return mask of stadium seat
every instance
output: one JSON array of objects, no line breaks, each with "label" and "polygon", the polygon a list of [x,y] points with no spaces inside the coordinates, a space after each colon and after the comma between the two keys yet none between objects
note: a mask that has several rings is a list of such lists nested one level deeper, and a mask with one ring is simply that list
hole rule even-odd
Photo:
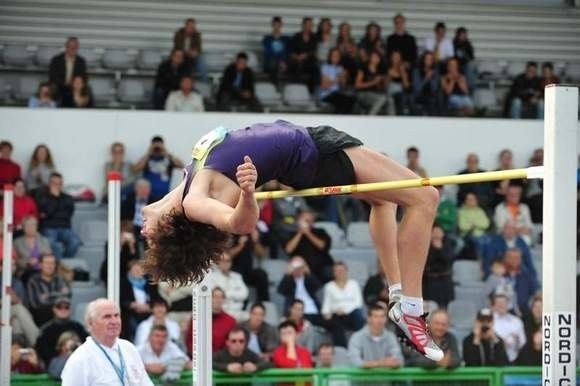
[{"label": "stadium seat", "polygon": [[41,82],[46,81],[46,77],[44,76],[29,74],[23,74],[18,77],[15,85],[14,94],[15,99],[22,102],[27,101],[29,98],[37,93],[38,87]]},{"label": "stadium seat", "polygon": [[116,70],[127,70],[133,68],[135,63],[135,59],[125,50],[115,49],[107,49],[103,56],[103,64],[105,68]]},{"label": "stadium seat", "polygon": [[525,72],[526,64],[526,62],[520,61],[513,61],[509,62],[506,71],[508,77],[513,78]]},{"label": "stadium seat", "polygon": [[84,325],[85,321],[85,315],[88,304],[88,302],[81,302],[74,305],[73,316],[72,314],[72,319]]},{"label": "stadium seat", "polygon": [[73,305],[89,302],[98,298],[106,296],[106,290],[104,286],[100,285],[96,285],[91,282],[73,282],[71,290],[72,294],[72,301]]},{"label": "stadium seat", "polygon": [[505,67],[504,63],[496,60],[481,60],[483,61],[478,61],[477,66],[477,70],[479,77],[484,79],[489,78],[499,78],[503,74]]},{"label": "stadium seat", "polygon": [[[334,351],[333,366],[340,367],[350,367],[351,365],[347,349],[343,347],[338,346],[334,346]],[[332,384],[332,381],[330,381],[330,384]]]},{"label": "stadium seat", "polygon": [[85,59],[87,67],[90,69],[94,69],[102,67],[101,66],[101,56],[93,49],[85,49],[81,48],[79,51],[79,56],[83,57]]},{"label": "stadium seat", "polygon": [[207,71],[217,73],[222,73],[227,65],[232,61],[232,58],[227,56],[223,53],[209,52],[204,54]]},{"label": "stadium seat", "polygon": [[370,276],[377,272],[378,265],[378,260],[375,248],[355,248],[349,247],[342,249],[333,249],[329,252],[335,261],[343,261],[348,264],[352,261],[364,262],[367,266],[368,271]]},{"label": "stadium seat", "polygon": [[101,266],[103,262],[106,257],[105,244],[101,243],[102,244],[85,245],[81,246],[77,252],[76,257],[83,259],[86,263],[88,267],[88,272],[90,273],[90,277],[94,279],[99,278]]},{"label": "stadium seat", "polygon": [[478,108],[495,109],[497,106],[497,98],[494,91],[489,89],[483,88],[477,88],[474,93],[474,102],[476,107]]},{"label": "stadium seat", "polygon": [[300,108],[306,109],[314,107],[314,102],[309,94],[308,89],[305,84],[286,84],[283,90],[283,99],[286,104],[291,107]]},{"label": "stadium seat", "polygon": [[287,262],[283,260],[275,259],[266,259],[261,261],[261,267],[268,275],[269,282],[275,285],[279,283],[286,272],[287,268]]},{"label": "stadium seat", "polygon": [[83,259],[78,257],[73,257],[75,258],[65,258],[61,260],[61,263],[72,269],[78,268],[88,272],[89,271],[89,267],[87,261]]},{"label": "stadium seat", "polygon": [[161,50],[151,49],[143,49],[145,50],[140,50],[137,58],[136,63],[137,68],[144,70],[156,70],[163,59],[163,54]]},{"label": "stadium seat", "polygon": [[277,326],[280,322],[280,312],[277,307],[275,303],[267,301],[261,303],[265,306],[266,310],[265,321],[271,325],[273,326]]},{"label": "stadium seat", "polygon": [[0,77],[0,101],[3,101],[9,98],[10,94],[9,89],[9,84],[2,79]]},{"label": "stadium seat", "polygon": [[346,238],[345,233],[335,222],[325,221],[319,221],[315,223],[314,227],[324,229],[328,234],[331,237],[332,243],[331,247],[334,249],[339,249],[346,248],[347,246]]},{"label": "stadium seat", "polygon": [[114,77],[110,76],[91,76],[89,80],[89,84],[91,88],[96,104],[105,106],[110,104],[114,100],[115,96],[115,82]]},{"label": "stadium seat", "polygon": [[580,82],[580,66],[579,62],[574,64],[568,64],[566,68],[566,77],[571,81]]},{"label": "stadium seat", "polygon": [[79,235],[81,239],[85,245],[93,245],[97,244],[102,245],[106,241],[108,236],[108,232],[107,221],[99,220],[88,220],[80,224]]},{"label": "stadium seat", "polygon": [[453,280],[461,285],[469,285],[475,282],[481,282],[482,278],[482,270],[479,262],[466,260],[458,260],[453,263]]},{"label": "stadium seat", "polygon": [[44,67],[48,67],[52,58],[62,52],[64,48],[57,46],[43,46],[39,47],[36,53],[36,62],[38,66]]},{"label": "stadium seat", "polygon": [[194,88],[204,99],[205,100],[211,100],[213,97],[212,89],[212,85],[210,83],[202,82],[195,82]]},{"label": "stadium seat", "polygon": [[119,101],[133,105],[141,105],[148,104],[150,100],[152,87],[150,80],[134,79],[122,79],[119,85]]},{"label": "stadium seat", "polygon": [[256,96],[264,106],[276,107],[280,107],[282,104],[282,98],[280,93],[276,89],[272,83],[268,82],[257,82],[255,86],[255,90]]},{"label": "stadium seat", "polygon": [[10,66],[25,67],[32,64],[32,53],[28,50],[26,46],[20,45],[5,45],[3,51],[2,50],[4,64]]},{"label": "stadium seat", "polygon": [[465,328],[472,327],[475,320],[475,317],[479,309],[474,303],[462,299],[460,300],[454,300],[448,304],[448,311],[450,318],[450,324],[457,328]]},{"label": "stadium seat", "polygon": [[459,299],[463,301],[468,301],[475,305],[477,309],[480,309],[489,306],[489,301],[484,291],[484,286],[482,285],[480,286],[455,286],[455,299]]},{"label": "stadium seat", "polygon": [[352,260],[345,262],[348,268],[348,277],[358,282],[362,289],[369,277],[369,272],[367,264],[363,261]]},{"label": "stadium seat", "polygon": [[369,230],[369,226],[368,222],[353,222],[348,225],[347,232],[347,241],[352,247],[373,248],[373,242]]}]

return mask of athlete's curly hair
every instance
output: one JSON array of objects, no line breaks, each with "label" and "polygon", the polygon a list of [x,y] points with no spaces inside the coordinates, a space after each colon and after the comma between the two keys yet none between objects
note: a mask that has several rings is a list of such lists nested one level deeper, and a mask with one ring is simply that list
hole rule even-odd
[{"label": "athlete's curly hair", "polygon": [[225,249],[227,240],[229,236],[227,232],[222,231],[211,225],[203,223],[189,221],[183,213],[173,210],[168,214],[164,215],[159,221],[155,230],[149,237],[144,267],[154,281],[166,281],[173,285],[186,285],[192,282],[197,283],[201,281],[213,261],[217,261]]}]

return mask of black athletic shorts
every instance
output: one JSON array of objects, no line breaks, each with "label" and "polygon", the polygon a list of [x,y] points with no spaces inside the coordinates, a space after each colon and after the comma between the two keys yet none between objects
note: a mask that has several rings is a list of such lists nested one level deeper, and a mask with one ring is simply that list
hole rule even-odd
[{"label": "black athletic shorts", "polygon": [[310,187],[348,185],[357,183],[353,164],[343,149],[359,146],[363,145],[362,141],[346,133],[329,126],[318,126],[316,127],[307,127],[307,131],[313,140],[318,150],[319,156],[316,175]]}]

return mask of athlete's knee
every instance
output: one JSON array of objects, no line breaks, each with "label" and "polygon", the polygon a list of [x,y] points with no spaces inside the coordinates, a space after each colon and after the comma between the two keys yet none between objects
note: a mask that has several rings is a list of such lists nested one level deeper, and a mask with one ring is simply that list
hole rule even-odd
[{"label": "athlete's knee", "polygon": [[439,193],[437,189],[433,187],[426,187],[421,189],[421,203],[427,210],[431,210],[434,214],[436,212],[439,202]]}]

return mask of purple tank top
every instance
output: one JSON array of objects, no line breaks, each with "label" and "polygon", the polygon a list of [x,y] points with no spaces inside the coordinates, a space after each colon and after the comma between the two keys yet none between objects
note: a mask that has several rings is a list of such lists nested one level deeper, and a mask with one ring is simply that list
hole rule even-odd
[{"label": "purple tank top", "polygon": [[[278,120],[272,123],[262,123],[254,124],[243,129],[229,131],[221,143],[212,148],[204,163],[201,167],[219,171],[235,182],[237,166],[243,163],[243,157],[248,154],[257,168],[258,178],[257,187],[270,180],[276,179],[282,183],[297,189],[309,187],[317,171],[318,152],[315,144],[305,128],[282,120]],[[195,168],[194,161],[186,166],[187,178],[184,195],[188,192]]]}]

